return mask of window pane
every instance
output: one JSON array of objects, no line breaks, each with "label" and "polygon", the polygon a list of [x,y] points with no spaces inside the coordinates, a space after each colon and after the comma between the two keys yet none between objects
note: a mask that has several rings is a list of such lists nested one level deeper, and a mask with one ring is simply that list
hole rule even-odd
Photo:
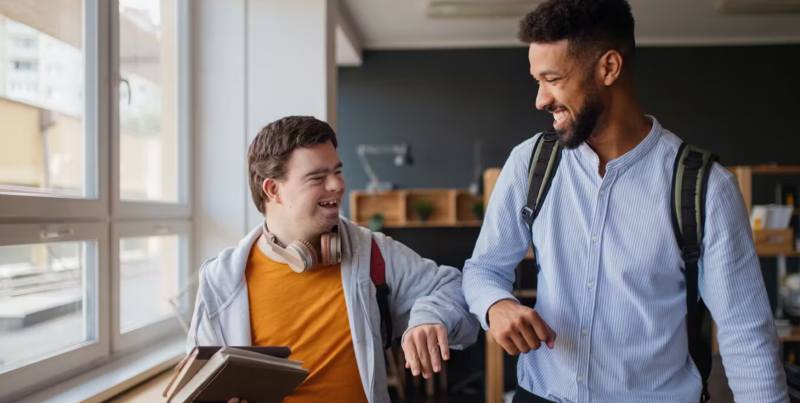
[{"label": "window pane", "polygon": [[27,0],[0,1],[0,145],[0,192],[78,197],[90,196],[94,189],[87,189],[84,119],[84,58],[82,42],[83,9],[81,1],[55,2],[38,2]]},{"label": "window pane", "polygon": [[96,271],[96,267],[92,267],[94,260],[94,242],[70,242],[0,247],[0,373],[47,358],[84,342],[96,340],[93,296],[95,291],[88,286],[87,275]]},{"label": "window pane", "polygon": [[177,235],[133,238],[124,238],[120,240],[120,332],[124,333],[152,323],[174,314],[175,310],[170,300],[177,295],[182,285],[180,239]]},{"label": "window pane", "polygon": [[120,199],[130,201],[178,202],[178,151],[176,113],[176,21],[174,0],[120,0],[120,72],[122,79],[120,87]]}]

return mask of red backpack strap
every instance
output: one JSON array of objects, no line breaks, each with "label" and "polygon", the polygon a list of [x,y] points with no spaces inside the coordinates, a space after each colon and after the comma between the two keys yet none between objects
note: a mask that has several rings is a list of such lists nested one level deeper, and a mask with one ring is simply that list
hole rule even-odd
[{"label": "red backpack strap", "polygon": [[380,314],[381,322],[381,336],[384,348],[387,349],[391,347],[392,333],[392,326],[388,298],[390,291],[386,281],[386,265],[379,247],[373,237],[372,242],[370,258],[370,276],[376,289],[376,296]]}]

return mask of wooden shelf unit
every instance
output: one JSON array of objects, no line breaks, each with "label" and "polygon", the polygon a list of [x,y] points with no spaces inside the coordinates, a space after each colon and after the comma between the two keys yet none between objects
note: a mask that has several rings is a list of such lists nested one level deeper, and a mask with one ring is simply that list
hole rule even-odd
[{"label": "wooden shelf unit", "polygon": [[[731,172],[735,174],[749,215],[752,208],[752,181],[754,175],[763,176],[790,175],[800,175],[800,165],[757,165],[755,166],[737,166],[725,167]],[[777,258],[800,257],[800,251],[787,251],[782,253],[772,252],[760,252],[758,257],[765,258]],[[778,337],[780,342],[800,341],[800,327],[793,327],[792,335],[784,337]],[[716,323],[713,323],[713,343],[712,348],[715,355],[719,350],[718,341],[716,336],[717,332]]]},{"label": "wooden shelf unit", "polygon": [[779,336],[779,341],[784,342],[800,342],[800,326],[793,326],[791,335],[785,336]]},{"label": "wooden shelf unit", "polygon": [[[360,226],[367,226],[373,215],[381,213],[384,217],[384,228],[390,228],[460,227],[480,227],[483,223],[472,213],[473,203],[483,201],[483,195],[471,195],[467,190],[457,189],[408,189],[379,192],[355,191],[350,192],[350,218]],[[433,204],[434,210],[430,217],[424,222],[416,212],[414,206],[420,201],[426,201]]]}]

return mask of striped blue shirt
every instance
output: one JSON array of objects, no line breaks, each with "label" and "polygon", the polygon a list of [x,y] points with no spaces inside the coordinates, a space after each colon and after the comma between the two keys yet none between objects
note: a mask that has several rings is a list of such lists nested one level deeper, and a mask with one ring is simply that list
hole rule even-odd
[{"label": "striped blue shirt", "polygon": [[[654,125],[646,138],[632,150],[608,163],[605,177],[599,175],[599,156],[587,145],[565,151],[547,197],[532,229],[539,269],[536,311],[557,334],[554,350],[544,348],[521,355],[518,365],[518,383],[526,390],[555,402],[692,402],[700,401],[701,378],[687,350],[685,281],[681,270],[683,263],[671,224],[670,203],[673,165],[681,140],[650,117]],[[711,171],[708,185],[706,230],[699,270],[699,291],[717,323],[719,347],[730,386],[737,402],[788,402],[784,371],[779,359],[776,332],[743,200],[735,176],[716,163]],[[530,235],[519,211],[525,206],[528,168],[537,136],[514,148],[495,186],[472,258],[465,263],[463,285],[467,302],[486,330],[487,310],[500,300],[513,298],[514,269],[529,249]]]}]

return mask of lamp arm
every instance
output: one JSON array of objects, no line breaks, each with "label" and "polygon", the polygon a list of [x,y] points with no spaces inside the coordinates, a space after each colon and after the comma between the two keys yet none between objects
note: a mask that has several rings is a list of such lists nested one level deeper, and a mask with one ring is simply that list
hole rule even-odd
[{"label": "lamp arm", "polygon": [[366,150],[368,146],[360,145],[358,148],[357,153],[362,165],[372,184],[376,185],[379,183],[379,179],[371,167],[366,157]]}]

